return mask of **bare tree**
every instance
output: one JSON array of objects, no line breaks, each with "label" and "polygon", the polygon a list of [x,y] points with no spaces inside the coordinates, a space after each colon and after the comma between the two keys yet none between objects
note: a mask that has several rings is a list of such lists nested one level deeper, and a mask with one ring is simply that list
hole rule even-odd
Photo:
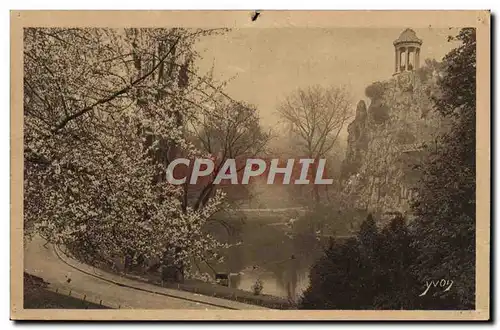
[{"label": "bare tree", "polygon": [[[270,132],[264,131],[260,124],[260,119],[255,107],[229,98],[223,95],[223,97],[215,98],[212,103],[209,111],[204,111],[198,115],[189,118],[187,128],[190,139],[196,148],[212,158],[215,164],[213,173],[218,173],[226,160],[231,158],[237,160],[237,173],[244,169],[246,159],[256,157],[263,154],[271,137]],[[196,210],[201,208],[213,198],[216,192],[215,175],[206,177],[202,182],[195,185],[188,184],[189,178],[183,186],[183,208],[191,207]],[[228,243],[234,244],[240,230],[240,225],[226,221],[226,217],[219,212],[217,216],[211,217],[206,224],[221,225],[227,234]],[[251,197],[247,185],[223,185],[223,189],[226,193],[225,203],[235,204],[244,199]],[[220,211],[231,214],[236,209],[223,207]],[[202,260],[209,268],[213,270],[209,260]],[[217,232],[216,228],[206,227],[207,230],[213,233]]]},{"label": "bare tree", "polygon": [[[224,101],[219,100],[213,103],[213,109],[193,119],[190,126],[194,144],[200,149],[211,155],[215,158],[214,174],[219,171],[227,159],[236,159],[238,174],[244,169],[246,159],[263,155],[271,137],[270,132],[264,131],[260,123],[260,119],[254,106],[228,99]],[[211,177],[202,187],[190,187],[186,184],[184,188],[186,201],[191,200],[195,209],[201,207],[208,201],[215,191],[214,181],[215,177]],[[236,202],[243,197],[250,197],[247,187],[243,185],[228,185],[223,189],[230,190],[228,202]]]},{"label": "bare tree", "polygon": [[[324,158],[332,149],[337,141],[340,133],[350,117],[351,104],[349,94],[344,88],[313,86],[303,89],[299,89],[288,96],[278,108],[278,113],[285,123],[294,142],[294,148],[299,147],[304,156],[314,159]],[[319,194],[318,187],[314,187],[314,195],[317,202],[319,202]]]}]

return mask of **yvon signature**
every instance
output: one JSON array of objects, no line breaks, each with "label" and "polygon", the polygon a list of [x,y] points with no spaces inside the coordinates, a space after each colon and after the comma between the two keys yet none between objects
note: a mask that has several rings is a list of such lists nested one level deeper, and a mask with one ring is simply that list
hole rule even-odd
[{"label": "yvon signature", "polygon": [[425,284],[426,288],[419,296],[425,296],[430,289],[431,287],[444,289],[443,290],[442,292],[446,292],[450,290],[453,285],[453,280],[448,280],[443,279],[439,280],[435,280],[427,281],[426,282]]}]

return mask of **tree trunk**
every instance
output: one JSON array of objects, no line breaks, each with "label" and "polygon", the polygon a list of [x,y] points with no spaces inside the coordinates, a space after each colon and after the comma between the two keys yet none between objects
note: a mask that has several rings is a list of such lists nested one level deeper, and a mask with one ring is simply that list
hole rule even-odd
[{"label": "tree trunk", "polygon": [[[318,185],[313,182],[313,194],[316,205],[320,203],[320,196],[319,189]],[[314,181],[316,179],[318,168],[317,164],[318,160],[317,156],[313,164]]]}]

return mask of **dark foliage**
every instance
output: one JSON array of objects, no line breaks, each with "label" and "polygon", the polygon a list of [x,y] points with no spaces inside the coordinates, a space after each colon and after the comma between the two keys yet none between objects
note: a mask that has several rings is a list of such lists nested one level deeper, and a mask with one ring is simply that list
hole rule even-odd
[{"label": "dark foliage", "polygon": [[389,110],[388,106],[384,103],[383,98],[384,94],[388,88],[387,83],[383,82],[375,82],[368,86],[365,91],[366,96],[370,98],[371,102],[368,110],[368,114],[372,122],[376,124],[382,124],[389,119]]},{"label": "dark foliage", "polygon": [[[434,98],[436,110],[452,121],[452,127],[448,134],[443,135],[435,148],[429,151],[429,157],[420,167],[422,174],[417,190],[417,197],[412,209],[417,218],[408,226],[399,215],[379,232],[374,218],[370,215],[361,226],[356,238],[342,243],[334,241],[312,268],[310,275],[310,286],[304,293],[299,307],[305,309],[421,309],[442,310],[473,309],[475,305],[475,115],[476,44],[474,29],[463,29],[456,38],[463,44],[448,53],[442,61],[443,73],[438,82],[439,92]],[[372,86],[368,94],[376,97],[380,91],[380,85]],[[428,286],[432,283],[453,283],[449,290],[445,290],[445,285]]]},{"label": "dark foliage", "polygon": [[421,281],[446,277],[455,281],[454,290],[450,293],[458,303],[457,308],[474,308],[475,291],[475,148],[476,52],[475,29],[463,29],[456,38],[462,42],[461,46],[451,51],[444,59],[444,74],[438,82],[440,89],[440,96],[435,98],[436,108],[441,114],[452,120],[451,132],[443,136],[437,148],[431,154],[428,161],[423,167],[423,173],[414,210],[419,217],[415,223],[418,247],[422,252],[415,267],[415,273]]},{"label": "dark foliage", "polygon": [[305,292],[300,307],[306,309],[405,309],[413,307],[413,302],[406,299],[411,291],[415,289],[409,268],[416,255],[415,251],[411,244],[411,239],[403,219],[399,217],[393,219],[389,225],[380,232],[377,227],[374,219],[370,214],[360,228],[357,237],[342,243],[333,241],[322,258],[312,267],[310,275],[311,285]]},{"label": "dark foliage", "polygon": [[375,124],[382,124],[389,120],[389,107],[381,102],[380,100],[374,100],[370,106],[369,109],[372,120]]},{"label": "dark foliage", "polygon": [[387,84],[386,83],[377,81],[370,85],[365,89],[365,95],[371,99],[378,99],[382,98],[387,88]]}]

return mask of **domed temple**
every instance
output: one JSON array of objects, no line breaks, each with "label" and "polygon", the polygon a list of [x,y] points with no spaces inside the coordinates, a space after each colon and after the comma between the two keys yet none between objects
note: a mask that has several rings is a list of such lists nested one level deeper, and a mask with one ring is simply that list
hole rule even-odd
[{"label": "domed temple", "polygon": [[[430,156],[427,146],[431,146],[438,136],[447,131],[449,123],[436,112],[431,110],[433,106],[432,96],[437,87],[437,77],[433,68],[425,66],[425,61],[420,68],[420,53],[422,42],[412,29],[407,28],[401,32],[399,36],[393,43],[395,51],[395,67],[393,76],[386,80],[374,82],[366,88],[365,93],[370,100],[368,106],[363,99],[358,104],[355,117],[348,127],[348,132],[346,156],[342,166],[342,190],[349,205],[352,209],[374,214],[378,225],[382,227],[397,214],[402,215],[410,222],[414,218],[411,205],[416,195],[421,173],[417,167]],[[354,228],[361,223],[356,221]]]},{"label": "domed temple", "polygon": [[422,44],[422,40],[417,37],[415,32],[412,29],[406,28],[394,42],[395,52],[395,73],[393,74],[398,74],[402,72],[409,71],[417,70],[419,68],[420,54],[420,49]]}]

